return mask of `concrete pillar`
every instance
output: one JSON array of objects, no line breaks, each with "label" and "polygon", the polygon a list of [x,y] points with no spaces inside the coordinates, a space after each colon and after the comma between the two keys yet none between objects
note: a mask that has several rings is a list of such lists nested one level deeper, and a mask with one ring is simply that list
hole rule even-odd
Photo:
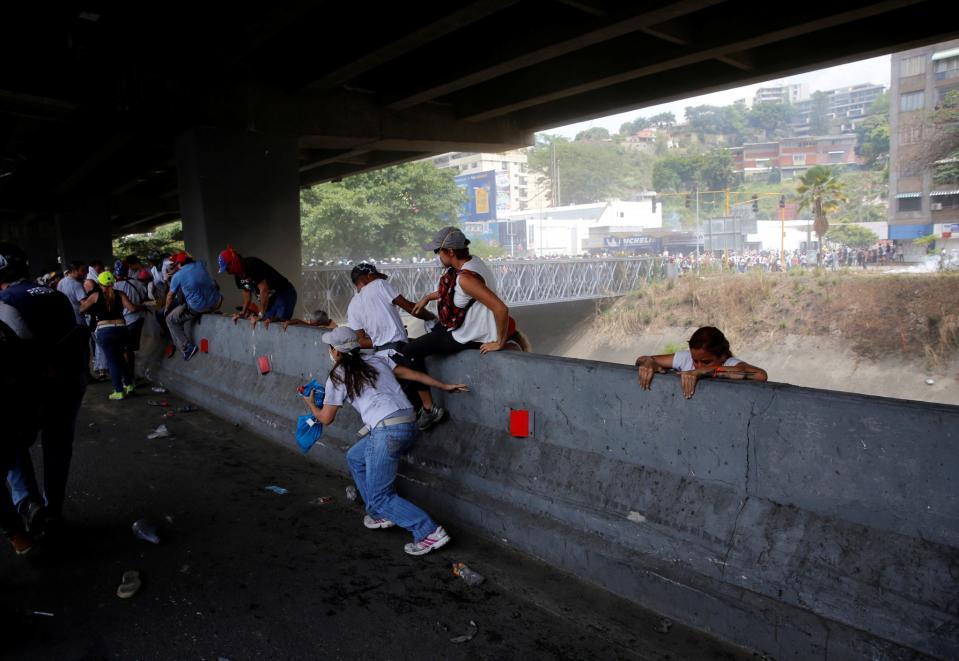
[{"label": "concrete pillar", "polygon": [[[298,146],[296,137],[198,127],[185,132],[177,139],[176,152],[180,203],[186,248],[197,260],[205,260],[214,276],[217,269],[217,254],[229,244],[243,256],[256,256],[270,264],[293,283],[302,299],[301,276],[302,269],[299,200]],[[231,276],[217,276],[225,297],[224,311],[232,310],[242,300]]]},{"label": "concrete pillar", "polygon": [[57,250],[64,266],[75,259],[88,264],[95,259],[101,260],[107,268],[111,268],[113,253],[112,238],[109,215],[101,213],[59,213],[56,218],[57,236]]},{"label": "concrete pillar", "polygon": [[11,243],[19,247],[27,253],[29,259],[31,276],[35,277],[46,271],[58,269],[57,231],[55,222],[53,217],[48,215],[42,216],[39,215],[0,223],[0,241]]}]

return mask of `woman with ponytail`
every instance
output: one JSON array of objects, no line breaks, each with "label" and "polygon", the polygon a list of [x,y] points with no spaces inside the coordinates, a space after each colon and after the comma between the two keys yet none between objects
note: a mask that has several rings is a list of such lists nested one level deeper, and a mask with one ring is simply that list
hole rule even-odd
[{"label": "woman with ponytail", "polygon": [[411,449],[419,432],[413,409],[398,382],[396,377],[417,382],[452,393],[469,391],[465,384],[445,384],[423,373],[398,365],[390,356],[362,354],[357,332],[346,326],[341,326],[322,336],[323,341],[330,345],[330,356],[333,366],[326,384],[322,409],[314,403],[312,392],[304,398],[315,419],[326,426],[333,422],[340,407],[348,400],[366,425],[359,432],[360,439],[347,453],[347,462],[365,506],[364,526],[372,530],[398,525],[413,533],[413,542],[405,545],[404,550],[411,555],[423,555],[448,543],[451,537],[425,511],[396,494],[394,484],[401,457]]},{"label": "woman with ponytail", "polygon": [[124,351],[127,345],[128,337],[123,311],[135,312],[142,308],[134,305],[124,293],[115,289],[116,279],[110,271],[104,271],[97,276],[98,287],[81,302],[79,309],[81,314],[90,314],[96,321],[95,337],[97,344],[106,358],[114,390],[108,397],[112,400],[122,400],[134,390],[134,377],[124,357]]}]

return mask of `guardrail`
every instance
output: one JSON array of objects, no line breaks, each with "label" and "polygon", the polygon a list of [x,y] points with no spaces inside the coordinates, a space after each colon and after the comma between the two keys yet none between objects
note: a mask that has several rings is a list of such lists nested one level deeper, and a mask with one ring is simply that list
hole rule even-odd
[{"label": "guardrail", "polygon": [[[488,264],[496,277],[498,294],[511,307],[547,304],[620,296],[643,286],[651,280],[665,276],[664,260],[658,256],[637,258],[566,259],[532,261],[489,261]],[[351,266],[307,268],[303,273],[301,298],[307,309],[325,309],[333,319],[345,319],[347,307],[355,291],[350,279]],[[414,301],[435,290],[443,269],[434,263],[397,265],[378,263],[377,268],[389,276],[397,292]]]},{"label": "guardrail", "polygon": [[[703,382],[691,400],[682,398],[676,377],[658,376],[648,392],[639,390],[633,367],[512,352],[490,354],[468,351],[428,363],[437,379],[468,383],[472,392],[451,397],[435,394],[452,418],[424,436],[403,463],[398,486],[456,532],[460,525],[491,536],[662,614],[779,659],[959,657],[959,407],[881,398],[768,383]],[[164,360],[152,327],[145,332],[143,362],[153,379],[233,423],[239,423],[285,447],[294,448],[294,420],[304,411],[294,388],[312,378],[325,379],[329,366],[321,333],[313,329],[235,326],[227,317],[205,316],[195,332],[209,341],[209,352],[189,361]],[[346,473],[344,453],[362,422],[347,406],[308,457]],[[530,438],[511,438],[508,423],[510,408],[532,411],[533,433]],[[273,371],[262,376],[257,366],[259,356],[269,356]]]}]

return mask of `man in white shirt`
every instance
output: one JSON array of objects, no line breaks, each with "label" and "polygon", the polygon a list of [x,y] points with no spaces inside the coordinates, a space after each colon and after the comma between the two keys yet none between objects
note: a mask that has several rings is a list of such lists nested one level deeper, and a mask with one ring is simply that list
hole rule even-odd
[{"label": "man in white shirt", "polygon": [[78,325],[86,325],[85,316],[79,312],[79,304],[87,295],[83,285],[83,281],[86,277],[87,273],[87,266],[81,262],[71,262],[57,286],[58,291],[66,295],[74,309]]},{"label": "man in white shirt", "polygon": [[358,292],[351,301],[347,312],[348,326],[357,330],[362,348],[373,348],[376,354],[391,349],[399,351],[408,339],[407,332],[399,313],[401,309],[418,318],[427,321],[435,319],[435,315],[424,309],[414,314],[414,304],[398,293],[387,280],[388,276],[379,272],[373,264],[361,263],[352,268],[351,279]]},{"label": "man in white shirt", "polygon": [[[379,272],[373,264],[361,263],[352,268],[351,279],[358,293],[351,300],[347,313],[347,326],[356,330],[361,347],[373,350],[377,355],[386,355],[394,351],[402,352],[407,343],[408,335],[399,313],[401,309],[425,321],[434,320],[435,316],[428,310],[422,309],[414,314],[414,304],[396,292],[387,280],[388,276]],[[414,408],[418,409],[422,406],[433,411],[433,416],[440,420],[445,413],[442,409],[434,409],[428,386],[400,379],[400,383]]]}]

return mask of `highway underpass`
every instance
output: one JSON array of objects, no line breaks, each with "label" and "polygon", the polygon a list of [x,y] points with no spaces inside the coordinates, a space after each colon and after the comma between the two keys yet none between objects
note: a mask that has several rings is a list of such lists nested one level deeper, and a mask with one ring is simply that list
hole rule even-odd
[{"label": "highway underpass", "polygon": [[[0,236],[23,245],[35,264],[110,254],[110,238],[182,217],[188,250],[209,262],[226,243],[256,245],[258,254],[288,274],[300,273],[298,189],[303,186],[448,151],[493,151],[529,144],[534,130],[953,38],[952,4],[936,1],[836,2],[787,7],[709,0],[631,4],[591,1],[481,1],[428,6],[377,6],[361,3],[299,3],[228,12],[176,3],[150,9],[74,7],[55,12],[14,9],[5,19],[10,35],[0,46],[8,66],[0,82]],[[958,409],[769,384],[708,384],[687,404],[663,384],[641,397],[629,368],[531,355],[464,356],[434,364],[438,374],[467,374],[476,389],[472,408],[452,409],[462,422],[424,441],[404,468],[405,487],[456,526],[475,530],[672,620],[775,658],[953,658],[959,655],[959,500]],[[212,351],[193,363],[154,360],[152,376],[209,410],[280,445],[289,445],[294,386],[320,372],[325,346],[301,329],[249,332],[212,317],[202,323]],[[163,659],[169,631],[140,628],[146,647],[97,644],[97,618],[74,620],[94,641],[86,654],[105,657],[114,648]],[[510,407],[530,409],[541,426],[530,443],[511,442],[500,422]],[[342,470],[346,438],[332,431],[315,459],[329,471]],[[89,523],[108,540],[127,539],[128,510]],[[211,576],[227,557],[249,558],[243,543],[210,549]],[[80,470],[72,486],[95,500],[100,477]],[[276,369],[260,379],[251,360],[268,353]],[[546,651],[554,657],[592,655],[573,647]],[[140,442],[143,429],[124,423],[120,434]],[[493,34],[496,50],[467,47]],[[278,638],[294,636],[273,619]],[[129,472],[103,476],[122,485]],[[150,614],[129,620],[145,628]],[[127,567],[118,557],[112,577]]]}]

